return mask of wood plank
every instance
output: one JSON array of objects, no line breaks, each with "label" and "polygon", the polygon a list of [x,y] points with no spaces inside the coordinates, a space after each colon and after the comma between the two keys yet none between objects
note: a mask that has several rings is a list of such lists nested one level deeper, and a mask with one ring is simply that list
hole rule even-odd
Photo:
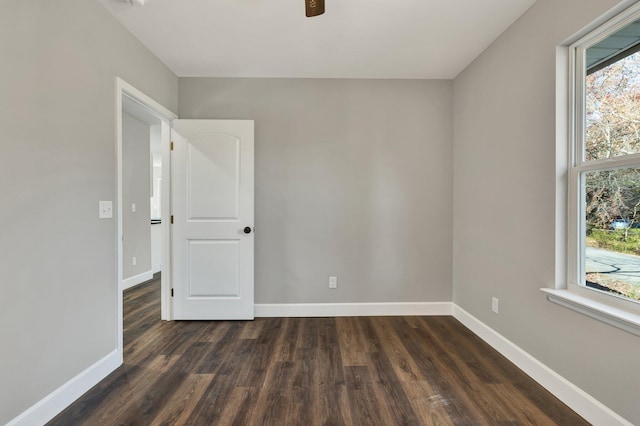
[{"label": "wood plank", "polygon": [[81,420],[87,424],[109,424],[130,410],[138,411],[138,408],[142,402],[142,396],[146,390],[152,386],[158,376],[168,372],[175,364],[178,360],[178,357],[169,357],[162,355],[157,355],[147,366],[135,370],[138,374],[131,376],[127,375],[128,385],[125,392],[119,392],[121,388],[116,393],[112,388],[108,393],[104,395],[104,399],[98,403],[99,409],[94,410]]},{"label": "wood plank", "polygon": [[379,400],[377,395],[369,372],[369,368],[361,366],[355,366],[351,367],[345,367],[345,381],[350,404],[350,411],[354,425],[360,425],[365,426],[381,424],[386,425],[398,424],[399,422],[393,418],[389,408],[385,402]]},{"label": "wood plank", "polygon": [[450,416],[446,408],[448,404],[447,400],[443,399],[441,395],[435,393],[429,383],[420,381],[408,383],[406,382],[401,383],[410,404],[418,420],[416,424],[439,426],[459,424],[465,424],[454,417]]},{"label": "wood plank", "polygon": [[389,319],[385,318],[371,318],[370,321],[379,339],[381,350],[389,359],[389,365],[395,373],[397,380],[406,382],[421,381],[425,381],[422,373],[398,336],[393,330]]},{"label": "wood plank", "polygon": [[243,329],[239,336],[240,339],[257,339],[261,334],[262,329],[267,321],[267,319],[257,318],[256,320],[250,321],[245,322]]},{"label": "wood plank", "polygon": [[344,377],[344,373],[339,340],[339,334],[336,320],[331,318],[317,319],[319,326],[316,366],[313,370],[313,382],[317,390],[314,394],[314,400],[312,406],[313,413],[312,418],[314,424],[328,424],[332,425],[351,424],[352,420]]},{"label": "wood plank", "polygon": [[519,424],[539,424],[543,425],[550,424],[554,424],[553,420],[548,417],[525,396],[517,390],[514,386],[509,383],[497,383],[488,385],[497,400],[501,401],[503,405],[510,407],[515,417],[515,421]]},{"label": "wood plank", "polygon": [[212,425],[424,425],[587,425],[582,419],[452,317],[259,318],[254,321],[160,321],[159,284],[158,279],[124,292],[124,364],[49,423],[53,425]]},{"label": "wood plank", "polygon": [[254,425],[270,425],[277,426],[286,424],[286,422],[292,420],[287,416],[289,400],[291,396],[290,390],[293,376],[294,362],[275,362],[271,366],[267,375],[264,386],[261,390],[254,409],[248,423]]},{"label": "wood plank", "polygon": [[[390,413],[392,418],[398,421],[402,424],[419,424],[418,419],[403,387],[403,383],[397,376],[392,365],[392,361],[383,353],[370,353],[370,365],[369,372],[372,372],[373,384],[376,399],[382,403]],[[409,386],[413,386],[414,380]]]},{"label": "wood plank", "polygon": [[257,392],[256,388],[246,387],[234,387],[231,391],[230,397],[221,414],[219,420],[219,424],[224,425],[247,425],[247,418],[249,414],[247,408],[251,406]]},{"label": "wood plank", "polygon": [[356,319],[352,317],[342,317],[335,320],[338,333],[338,344],[340,349],[342,362],[344,366],[363,366],[367,365],[366,348],[366,343],[363,339],[364,335],[358,328]]},{"label": "wood plank", "polygon": [[267,372],[277,353],[275,349],[279,340],[280,327],[281,321],[278,319],[271,319],[267,321],[264,321],[261,327],[261,333],[256,338],[246,365],[241,370],[235,385],[242,388],[249,387],[253,387],[258,388],[263,386],[266,379]]},{"label": "wood plank", "polygon": [[180,386],[172,392],[172,395],[163,407],[159,409],[149,424],[152,426],[167,425],[179,425],[186,424],[189,417],[197,404],[203,396],[205,390],[209,387],[215,376],[211,375],[192,374],[188,376]]},{"label": "wood plank", "polygon": [[[448,358],[447,370],[454,385],[458,387],[458,395],[465,394],[469,396],[474,408],[475,412],[480,413],[489,424],[494,424],[502,422],[513,422],[515,416],[512,408],[496,402],[498,401],[492,387],[487,386],[486,382],[474,374],[474,370],[467,365],[463,360],[466,356],[461,357],[457,352],[451,352],[446,349],[451,346],[449,338],[442,334],[436,332],[435,337],[436,344]],[[431,322],[425,324],[425,328],[429,330],[438,330],[440,322],[436,321],[432,324]]]},{"label": "wood plank", "polygon": [[437,405],[444,406],[455,424],[491,425],[495,420],[482,404],[478,404],[477,400],[464,384],[464,378],[455,363],[454,354],[448,353],[440,343],[440,336],[433,334],[426,326],[422,317],[422,324],[420,328],[412,329],[412,337],[405,339],[416,361],[420,365],[428,383],[436,392],[431,401]]},{"label": "wood plank", "polygon": [[277,354],[276,361],[281,362],[291,362],[294,360],[295,348],[296,348],[299,331],[300,322],[298,318],[285,318],[283,320],[282,335],[278,337],[278,342],[276,348]]},{"label": "wood plank", "polygon": [[225,410],[228,405],[233,405],[238,403],[234,398],[233,390],[235,389],[234,383],[239,372],[235,370],[228,374],[220,374],[215,376],[215,378],[209,385],[203,393],[197,404],[191,412],[186,424],[222,424],[222,415],[229,416],[229,412],[225,414]]},{"label": "wood plank", "polygon": [[453,382],[447,378],[445,371],[447,363],[451,362],[444,352],[438,353],[439,348],[429,335],[416,333],[417,330],[422,330],[422,319],[418,317],[396,317],[389,320],[398,336],[422,373],[425,380],[418,383],[415,390],[405,385],[405,389],[412,398],[421,399],[426,399],[426,405],[420,407],[419,411],[429,418],[439,418],[444,416],[443,409],[448,413],[448,418],[456,424],[482,424],[482,419],[476,416],[470,416],[466,413],[471,412],[473,407],[469,402],[465,391],[454,387]]}]

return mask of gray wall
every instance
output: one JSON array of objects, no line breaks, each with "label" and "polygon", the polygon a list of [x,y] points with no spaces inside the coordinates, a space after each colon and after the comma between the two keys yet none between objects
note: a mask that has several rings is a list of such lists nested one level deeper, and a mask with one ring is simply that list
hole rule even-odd
[{"label": "gray wall", "polygon": [[[122,145],[123,207],[123,280],[143,273],[151,271],[151,237],[150,214],[151,157],[150,144],[150,126],[127,114],[123,114]],[[132,212],[132,203],[136,203],[136,211]],[[132,257],[136,257],[136,266],[132,264]]]},{"label": "gray wall", "polygon": [[[553,286],[555,269],[555,66],[555,50],[557,46],[617,3],[611,0],[540,0],[454,81],[454,302],[572,382],[632,422],[640,424],[640,406],[637,402],[640,376],[633,360],[640,352],[640,338],[546,301],[539,288]],[[491,313],[491,296],[500,298],[500,315]]]},{"label": "gray wall", "polygon": [[[180,78],[179,116],[185,118],[254,119],[256,128],[255,169],[256,232],[255,267],[256,303],[353,302],[426,302],[451,300],[452,202],[452,83],[448,81],[246,79]],[[330,290],[327,283],[330,275],[338,275],[338,290]]]},{"label": "gray wall", "polygon": [[[613,0],[541,0],[453,82],[453,114],[451,81],[180,79],[180,117],[256,119],[256,303],[450,301],[452,269],[455,302],[632,422],[640,422],[633,354],[640,353],[638,338],[547,302],[538,289],[554,282],[555,159],[555,46],[615,4]],[[115,200],[114,78],[117,74],[170,109],[178,108],[178,79],[92,0],[6,0],[0,3],[0,123],[3,151],[0,161],[1,224],[0,260],[3,294],[0,303],[0,339],[4,348],[0,370],[0,424],[10,420],[115,348],[116,278],[115,220],[98,220],[97,200]],[[490,296],[500,297],[500,316],[490,313]],[[327,277],[339,275],[339,289],[329,291]],[[455,222],[452,268],[452,217]]]},{"label": "gray wall", "polygon": [[3,0],[0,5],[0,122],[2,149],[0,160],[0,184],[2,233],[0,239],[0,273],[3,294],[0,300],[0,341],[2,345],[0,368],[0,425],[5,423],[115,349],[116,345],[116,221],[98,219],[98,200],[115,200],[115,76],[120,76],[170,109],[177,108],[177,78],[153,56],[94,0]]}]

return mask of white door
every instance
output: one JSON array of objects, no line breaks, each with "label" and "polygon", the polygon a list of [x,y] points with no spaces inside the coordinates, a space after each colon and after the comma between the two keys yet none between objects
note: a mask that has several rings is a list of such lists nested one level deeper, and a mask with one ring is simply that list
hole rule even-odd
[{"label": "white door", "polygon": [[173,276],[173,319],[181,320],[254,319],[254,122],[245,120],[173,120],[171,163],[172,246]]}]

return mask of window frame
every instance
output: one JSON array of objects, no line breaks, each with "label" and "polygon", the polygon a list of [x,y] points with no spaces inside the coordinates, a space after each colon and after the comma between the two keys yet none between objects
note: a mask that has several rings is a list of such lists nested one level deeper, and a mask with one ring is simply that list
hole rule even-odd
[{"label": "window frame", "polygon": [[[627,298],[589,287],[581,283],[584,279],[585,236],[586,224],[584,218],[583,201],[584,172],[632,167],[640,167],[640,153],[606,159],[586,161],[584,141],[586,114],[586,50],[631,23],[640,19],[640,4],[637,3],[602,23],[568,46],[558,51],[558,79],[557,89],[565,92],[566,102],[561,102],[562,94],[557,105],[559,109],[564,109],[566,116],[558,115],[558,132],[559,138],[558,161],[559,170],[565,169],[566,174],[558,173],[558,213],[559,225],[556,229],[567,238],[558,240],[559,250],[557,257],[559,272],[556,277],[565,282],[557,282],[554,289],[545,288],[540,289],[547,294],[550,301],[624,330],[640,336],[640,304]],[[566,206],[561,200],[564,191]]]}]

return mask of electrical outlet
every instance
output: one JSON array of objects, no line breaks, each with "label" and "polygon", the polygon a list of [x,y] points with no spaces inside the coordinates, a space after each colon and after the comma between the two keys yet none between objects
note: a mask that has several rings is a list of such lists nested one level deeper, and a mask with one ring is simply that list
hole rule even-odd
[{"label": "electrical outlet", "polygon": [[330,276],[329,279],[329,288],[334,289],[338,288],[337,287],[337,277],[335,276]]},{"label": "electrical outlet", "polygon": [[492,297],[492,311],[497,314],[499,313],[499,299],[495,297]]},{"label": "electrical outlet", "polygon": [[131,205],[131,210],[134,214],[136,211],[136,205],[137,204],[133,203]]},{"label": "electrical outlet", "polygon": [[137,262],[137,261],[136,257],[133,257],[132,260],[132,266],[136,266]]}]

